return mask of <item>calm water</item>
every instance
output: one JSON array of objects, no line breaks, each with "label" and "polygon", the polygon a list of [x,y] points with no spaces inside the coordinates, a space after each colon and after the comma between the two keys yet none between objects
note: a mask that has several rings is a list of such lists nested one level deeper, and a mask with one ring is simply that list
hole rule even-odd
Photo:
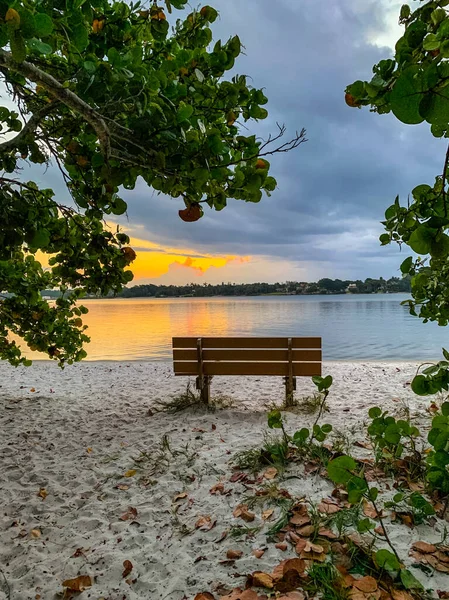
[{"label": "calm water", "polygon": [[418,318],[410,316],[406,307],[399,305],[408,295],[395,294],[389,295],[295,296],[238,298],[134,299],[120,299],[84,301],[90,312],[85,318],[92,341],[87,347],[89,360],[169,360],[171,356],[171,336],[321,336],[323,340],[323,359],[328,360],[343,359],[402,360],[439,359],[442,346],[449,347],[449,328],[442,328],[433,323],[423,324]]}]

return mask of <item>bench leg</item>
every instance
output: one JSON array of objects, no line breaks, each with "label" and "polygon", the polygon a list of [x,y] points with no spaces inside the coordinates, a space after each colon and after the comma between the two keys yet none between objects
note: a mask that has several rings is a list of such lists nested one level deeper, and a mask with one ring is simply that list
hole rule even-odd
[{"label": "bench leg", "polygon": [[197,377],[197,387],[200,391],[201,402],[209,406],[210,400],[210,386],[212,377],[210,376]]},{"label": "bench leg", "polygon": [[293,407],[294,405],[294,392],[296,389],[296,377],[295,377],[291,379],[289,377],[285,377],[284,382],[285,387],[286,389],[285,406],[288,407]]}]

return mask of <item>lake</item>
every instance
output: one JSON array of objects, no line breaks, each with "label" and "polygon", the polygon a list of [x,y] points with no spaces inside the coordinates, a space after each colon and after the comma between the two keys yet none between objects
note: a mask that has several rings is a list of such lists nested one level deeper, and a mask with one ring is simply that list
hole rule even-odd
[{"label": "lake", "polygon": [[425,324],[419,319],[410,315],[406,306],[401,306],[400,301],[409,298],[408,294],[377,294],[373,295],[244,297],[133,299],[87,300],[82,303],[89,308],[89,314],[84,317],[92,342],[86,346],[89,360],[171,360],[171,336],[321,336],[323,340],[323,360],[407,360],[440,359],[442,346],[449,347],[449,329],[439,327],[434,323]]}]

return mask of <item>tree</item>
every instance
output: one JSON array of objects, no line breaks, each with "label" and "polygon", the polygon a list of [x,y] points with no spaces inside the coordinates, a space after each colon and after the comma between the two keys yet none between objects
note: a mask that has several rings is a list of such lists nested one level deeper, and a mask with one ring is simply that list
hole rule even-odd
[{"label": "tree", "polygon": [[[106,0],[0,0],[0,78],[17,107],[0,106],[0,127],[6,138],[0,145],[0,291],[4,292],[0,305],[0,357],[15,365],[29,364],[11,335],[22,338],[31,349],[43,352],[63,365],[86,357],[83,343],[88,341],[81,316],[88,311],[75,303],[84,293],[116,293],[133,278],[129,266],[136,256],[125,233],[107,228],[104,221],[110,216],[126,213],[127,204],[120,196],[120,189],[132,190],[140,176],[155,191],[180,199],[182,207],[178,214],[185,221],[194,221],[202,216],[204,205],[220,212],[231,198],[259,203],[263,192],[269,195],[276,187],[267,157],[277,152],[288,152],[306,141],[304,129],[288,142],[278,142],[285,132],[284,127],[264,141],[253,135],[242,135],[240,122],[267,118],[266,97],[262,89],[251,88],[245,75],[224,78],[241,52],[241,42],[237,36],[213,45],[210,25],[217,17],[217,11],[207,5],[177,20],[170,34],[169,15],[183,8],[187,0],[165,0],[164,8],[153,3],[149,7]],[[66,206],[50,189],[43,189],[24,177],[30,163],[57,165],[74,202]],[[41,289],[59,289],[64,293],[53,306],[41,299]],[[37,252],[48,255],[50,268],[43,268]]]},{"label": "tree", "polygon": [[[394,59],[384,59],[373,67],[374,77],[369,81],[356,81],[346,89],[346,103],[352,107],[370,106],[373,111],[380,114],[393,113],[398,120],[406,124],[428,123],[433,136],[440,138],[449,138],[449,11],[449,0],[434,0],[424,2],[414,11],[407,5],[403,5],[400,12],[400,23],[405,26],[404,35],[396,42]],[[412,299],[408,302],[411,314],[420,316],[424,321],[435,321],[444,326],[449,323],[449,205],[448,190],[449,168],[449,145],[445,157],[441,159],[442,168],[433,185],[424,183],[414,188],[406,206],[401,206],[398,196],[386,211],[384,225],[387,232],[380,236],[381,245],[393,242],[408,246],[419,257],[409,256],[401,264],[402,274],[411,276]],[[434,393],[441,389],[449,390],[449,362],[443,362],[415,380],[414,388],[417,393]],[[449,361],[449,353],[445,353],[445,359]]]},{"label": "tree", "polygon": [[[407,4],[403,6],[400,13],[400,21],[405,27],[404,35],[397,41],[394,59],[384,59],[373,67],[374,77],[369,81],[357,81],[346,88],[346,103],[352,107],[371,106],[372,110],[381,114],[392,113],[402,122],[408,124],[428,123],[432,134],[436,137],[449,138],[449,61],[449,12],[445,7],[449,4],[449,0],[434,0],[425,2],[413,12]],[[384,225],[387,231],[379,237],[383,246],[392,242],[407,246],[420,257],[407,257],[401,264],[402,274],[412,276],[412,299],[409,303],[411,313],[427,320],[436,320],[441,326],[449,323],[449,237],[447,233],[449,225],[449,200],[447,196],[449,153],[449,146],[446,155],[442,160],[442,172],[436,176],[434,185],[423,184],[413,188],[411,201],[405,206],[401,206],[398,197],[386,211]]]}]

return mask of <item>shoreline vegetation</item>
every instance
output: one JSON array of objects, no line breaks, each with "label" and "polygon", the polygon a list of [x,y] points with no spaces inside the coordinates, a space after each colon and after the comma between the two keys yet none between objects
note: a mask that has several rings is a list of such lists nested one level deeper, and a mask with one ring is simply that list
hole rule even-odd
[{"label": "shoreline vegetation", "polygon": [[[175,285],[166,285],[144,284],[125,288],[122,292],[114,297],[125,298],[141,298],[145,297],[158,298],[214,297],[261,296],[307,295],[373,294],[380,293],[407,293],[411,292],[410,277],[401,278],[393,277],[387,280],[381,277],[377,279],[368,278],[364,280],[345,280],[324,278],[316,282],[294,282],[290,281],[283,283],[223,283],[214,285],[209,283],[199,284],[190,284],[181,286]],[[60,291],[46,290],[41,294],[48,299],[60,297]],[[100,298],[109,298],[114,296],[110,295]],[[95,298],[99,296],[87,296],[87,297]]]}]

